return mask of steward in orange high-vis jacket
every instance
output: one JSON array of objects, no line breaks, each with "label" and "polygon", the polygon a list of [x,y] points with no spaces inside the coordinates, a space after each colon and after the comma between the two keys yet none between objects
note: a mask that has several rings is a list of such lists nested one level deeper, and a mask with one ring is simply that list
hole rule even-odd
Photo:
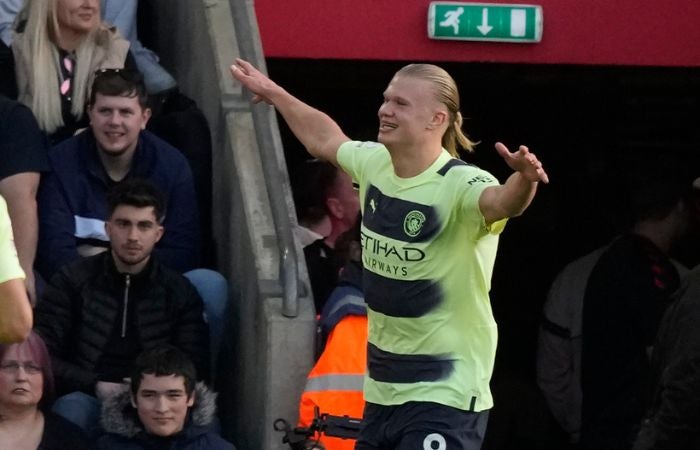
[{"label": "steward in orange high-vis jacket", "polygon": [[[314,418],[314,410],[317,406],[321,414],[358,418],[362,417],[364,407],[363,384],[366,368],[367,326],[366,307],[363,293],[361,289],[362,269],[359,263],[351,261],[343,268],[338,285],[332,293],[325,305],[321,315],[320,324],[323,336],[328,336],[324,350],[308,376],[306,386],[301,398],[299,416],[299,427],[309,427]],[[327,450],[354,450],[355,439],[348,439],[321,435],[316,437]]]}]

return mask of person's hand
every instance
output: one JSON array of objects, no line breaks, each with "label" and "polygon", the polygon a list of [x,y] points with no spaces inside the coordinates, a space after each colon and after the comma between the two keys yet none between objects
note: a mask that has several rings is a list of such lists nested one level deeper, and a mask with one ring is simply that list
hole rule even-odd
[{"label": "person's hand", "polygon": [[116,395],[128,389],[128,385],[125,383],[116,383],[112,382],[98,381],[95,387],[95,394],[97,398],[103,401]]},{"label": "person's hand", "polygon": [[523,177],[532,182],[536,182],[541,181],[545,183],[549,182],[548,176],[541,163],[538,159],[535,154],[531,153],[527,147],[523,145],[519,147],[518,151],[511,153],[504,144],[497,142],[495,147],[500,156],[503,158],[510,168],[522,174]]},{"label": "person's hand", "polygon": [[279,89],[279,86],[258,70],[250,63],[237,57],[235,63],[230,66],[231,73],[234,78],[254,94],[252,99],[253,103],[258,103],[262,101],[272,105],[272,102],[268,96],[271,91],[275,89]]}]

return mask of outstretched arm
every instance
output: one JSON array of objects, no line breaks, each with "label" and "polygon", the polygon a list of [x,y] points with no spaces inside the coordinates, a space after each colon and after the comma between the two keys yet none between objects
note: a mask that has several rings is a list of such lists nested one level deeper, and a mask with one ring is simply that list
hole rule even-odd
[{"label": "outstretched arm", "polygon": [[39,172],[23,172],[12,175],[0,180],[0,194],[5,198],[14,232],[15,244],[20,264],[25,273],[25,286],[32,305],[36,304],[35,280],[33,270],[38,238],[38,220],[36,195],[39,183],[40,176]]},{"label": "outstretched arm", "polygon": [[479,205],[487,225],[505,218],[519,216],[528,207],[534,197],[539,180],[547,184],[549,179],[541,163],[533,153],[525,146],[521,145],[516,152],[511,153],[506,146],[499,142],[495,146],[498,153],[515,172],[507,179],[504,185],[487,187],[482,193],[479,200]]},{"label": "outstretched arm", "polygon": [[20,342],[26,338],[32,327],[33,316],[31,307],[23,281],[23,277],[13,240],[11,223],[4,200],[0,195],[0,343]]},{"label": "outstretched arm", "polygon": [[31,305],[22,279],[17,278],[8,280],[0,284],[0,343],[22,342],[27,337],[32,327],[33,319],[33,315]]},{"label": "outstretched arm", "polygon": [[231,67],[231,75],[254,94],[253,103],[263,101],[274,106],[283,117],[296,137],[314,157],[330,162],[337,166],[336,153],[341,144],[350,140],[343,132],[333,119],[324,113],[304,103],[290,94],[267,77],[246,61],[237,58],[235,63]]}]

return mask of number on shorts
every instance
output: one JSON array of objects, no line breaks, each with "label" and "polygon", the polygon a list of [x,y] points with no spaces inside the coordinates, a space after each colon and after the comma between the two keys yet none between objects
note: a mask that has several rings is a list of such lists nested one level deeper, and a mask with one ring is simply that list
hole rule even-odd
[{"label": "number on shorts", "polygon": [[[423,443],[423,450],[447,450],[446,440],[441,434],[437,433],[433,433],[426,436]],[[437,444],[437,447],[436,447],[432,444]]]}]

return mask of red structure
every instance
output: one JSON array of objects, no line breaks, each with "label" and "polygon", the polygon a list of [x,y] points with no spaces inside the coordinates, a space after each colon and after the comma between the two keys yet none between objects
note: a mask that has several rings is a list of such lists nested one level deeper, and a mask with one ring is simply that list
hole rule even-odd
[{"label": "red structure", "polygon": [[326,59],[435,61],[646,66],[700,66],[700,2],[696,0],[677,0],[670,2],[659,0],[585,0],[491,1],[487,3],[535,4],[543,7],[543,35],[540,43],[522,44],[432,40],[427,37],[428,0],[256,0],[256,11],[266,57]]}]

